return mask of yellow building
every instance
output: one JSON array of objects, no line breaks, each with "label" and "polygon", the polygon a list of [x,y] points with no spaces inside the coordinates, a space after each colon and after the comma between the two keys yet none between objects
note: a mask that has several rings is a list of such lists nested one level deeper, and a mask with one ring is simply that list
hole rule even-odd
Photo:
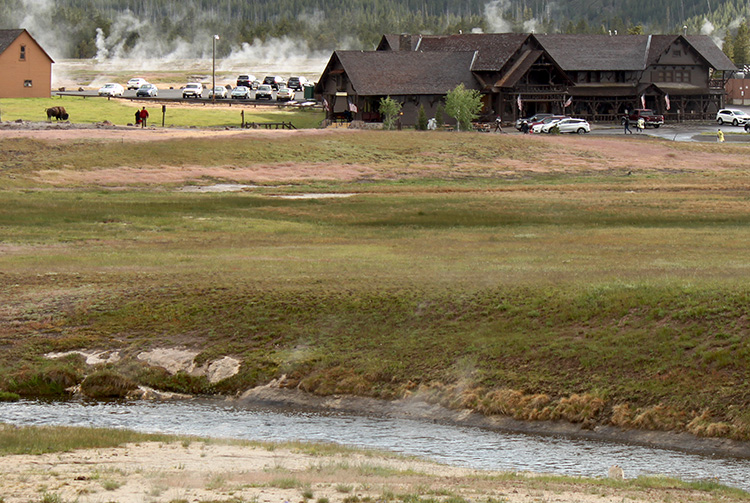
[{"label": "yellow building", "polygon": [[0,31],[0,98],[51,97],[51,80],[53,60],[25,29],[7,29]]}]

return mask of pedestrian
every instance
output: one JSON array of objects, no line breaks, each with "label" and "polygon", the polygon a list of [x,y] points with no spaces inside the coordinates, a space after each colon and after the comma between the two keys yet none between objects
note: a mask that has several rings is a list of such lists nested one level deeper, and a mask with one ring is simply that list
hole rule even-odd
[{"label": "pedestrian", "polygon": [[717,142],[722,143],[725,141],[724,136],[724,134],[721,129],[718,129],[717,134]]},{"label": "pedestrian", "polygon": [[146,127],[147,121],[149,114],[145,107],[145,105],[139,113],[141,121],[141,127],[144,128]]},{"label": "pedestrian", "polygon": [[630,120],[628,115],[627,114],[623,117],[624,133],[625,134],[629,134],[627,133],[633,134],[629,127],[630,125]]},{"label": "pedestrian", "polygon": [[137,126],[141,124],[140,111],[141,110],[136,110],[135,115],[135,126]]},{"label": "pedestrian", "polygon": [[528,121],[524,120],[521,125],[521,132],[524,134],[528,134],[530,129],[530,127],[528,123]]},{"label": "pedestrian", "polygon": [[637,129],[640,134],[645,128],[645,119],[642,117],[640,117],[637,121]]},{"label": "pedestrian", "polygon": [[502,120],[500,116],[497,116],[495,120],[495,128],[494,132],[499,132],[503,133],[502,126],[501,124]]}]

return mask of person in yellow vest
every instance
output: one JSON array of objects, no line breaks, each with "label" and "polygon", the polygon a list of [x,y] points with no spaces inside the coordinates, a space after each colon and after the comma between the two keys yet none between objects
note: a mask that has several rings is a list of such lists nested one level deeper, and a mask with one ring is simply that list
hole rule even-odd
[{"label": "person in yellow vest", "polygon": [[722,143],[725,141],[724,137],[724,133],[720,130],[722,129],[718,129],[717,134],[717,142]]}]

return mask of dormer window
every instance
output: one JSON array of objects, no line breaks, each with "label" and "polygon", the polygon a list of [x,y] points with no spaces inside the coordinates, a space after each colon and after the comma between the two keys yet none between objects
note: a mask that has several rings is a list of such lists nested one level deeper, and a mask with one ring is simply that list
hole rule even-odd
[{"label": "dormer window", "polygon": [[25,45],[21,45],[20,48],[20,55],[19,59],[22,61],[25,61],[26,59],[26,47]]},{"label": "dormer window", "polygon": [[674,50],[673,55],[676,57],[680,57],[681,55],[681,50]]}]

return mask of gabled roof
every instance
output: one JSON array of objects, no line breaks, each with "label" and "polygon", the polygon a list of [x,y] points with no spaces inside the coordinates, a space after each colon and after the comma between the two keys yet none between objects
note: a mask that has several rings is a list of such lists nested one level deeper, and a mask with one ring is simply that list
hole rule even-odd
[{"label": "gabled roof", "polygon": [[615,36],[554,34],[556,35],[535,35],[536,38],[555,61],[566,71],[617,71],[640,70],[645,70],[649,45],[649,35],[621,35]]},{"label": "gabled roof", "polygon": [[426,35],[421,37],[416,46],[415,51],[426,52],[439,51],[443,52],[466,51],[477,51],[478,55],[472,67],[472,71],[500,71],[512,56],[517,53],[525,41],[529,38],[530,34],[516,33],[495,33],[491,34],[466,34],[443,36]]},{"label": "gabled roof", "polygon": [[471,66],[475,56],[475,52],[452,52],[448,54],[440,52],[425,53],[408,51],[335,51],[324,73],[331,73],[337,60],[347,75],[356,94],[363,96],[446,94],[462,82],[469,89],[478,89],[479,85],[471,72]]},{"label": "gabled roof", "polygon": [[54,62],[53,60],[40,44],[24,29],[2,29],[0,32],[0,54],[2,54],[22,33],[26,32],[27,34],[50,60],[50,62]]},{"label": "gabled roof", "polygon": [[724,71],[736,71],[737,67],[723,52],[717,45],[711,37],[702,35],[692,35],[684,37],[693,48],[697,50],[715,70]]},{"label": "gabled roof", "polygon": [[19,36],[25,31],[22,29],[4,29],[0,31],[0,53],[4,52],[18,36]]},{"label": "gabled roof", "polygon": [[619,35],[615,36],[558,34],[556,35],[534,35],[543,47],[558,63],[566,71],[633,71],[645,70],[648,66],[656,63],[660,55],[681,38],[690,46],[715,70],[736,70],[736,67],[709,36],[655,35]]}]

